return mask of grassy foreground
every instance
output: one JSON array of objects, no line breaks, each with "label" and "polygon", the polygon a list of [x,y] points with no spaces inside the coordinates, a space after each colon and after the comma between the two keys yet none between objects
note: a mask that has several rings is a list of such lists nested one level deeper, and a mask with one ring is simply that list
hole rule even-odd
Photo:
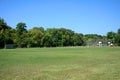
[{"label": "grassy foreground", "polygon": [[0,80],[120,80],[120,48],[104,47],[105,48],[35,48],[17,49],[0,49]]}]

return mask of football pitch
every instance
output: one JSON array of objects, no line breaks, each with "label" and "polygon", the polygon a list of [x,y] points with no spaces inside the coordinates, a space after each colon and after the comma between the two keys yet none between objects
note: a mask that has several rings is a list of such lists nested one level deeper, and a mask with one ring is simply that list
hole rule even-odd
[{"label": "football pitch", "polygon": [[78,48],[72,47],[65,47],[67,48],[62,47],[60,48],[26,48],[8,49],[0,49],[0,80],[120,80],[120,48],[118,47],[104,47],[100,48],[96,47],[97,48],[90,47],[92,48],[76,47]]}]

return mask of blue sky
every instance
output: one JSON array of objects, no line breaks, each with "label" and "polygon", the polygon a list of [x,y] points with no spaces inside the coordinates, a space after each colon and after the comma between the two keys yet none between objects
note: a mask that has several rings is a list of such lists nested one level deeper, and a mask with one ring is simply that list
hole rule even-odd
[{"label": "blue sky", "polygon": [[25,22],[27,26],[27,29],[30,29],[34,27],[39,27],[41,26],[45,28],[45,29],[50,28],[65,28],[70,29],[78,33],[89,34],[95,34],[106,35],[107,32],[112,31],[117,32],[118,28],[120,28],[120,0],[0,0],[0,17],[4,19],[7,23],[9,25],[14,28],[15,28],[17,23],[20,22]]}]

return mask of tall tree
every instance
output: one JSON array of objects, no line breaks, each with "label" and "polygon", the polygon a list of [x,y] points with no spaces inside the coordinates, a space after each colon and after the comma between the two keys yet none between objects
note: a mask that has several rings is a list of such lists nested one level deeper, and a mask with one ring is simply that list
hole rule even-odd
[{"label": "tall tree", "polygon": [[119,27],[117,34],[120,34],[120,29]]},{"label": "tall tree", "polygon": [[5,19],[0,18],[0,30],[4,29],[2,30],[10,29],[11,27],[7,25],[7,23],[3,20]]},{"label": "tall tree", "polygon": [[108,32],[107,35],[108,40],[109,39],[112,39],[116,37],[116,33],[111,31],[112,32]]},{"label": "tall tree", "polygon": [[120,46],[120,27],[117,32],[117,36],[115,40],[118,46]]},{"label": "tall tree", "polygon": [[26,43],[24,42],[27,40],[25,40],[27,37],[27,32],[26,34],[27,30],[26,27],[27,27],[25,23],[21,22],[16,25],[17,26],[16,29],[16,38],[17,36],[15,43],[16,43],[18,47],[26,47]]},{"label": "tall tree", "polygon": [[11,27],[7,25],[7,23],[3,20],[5,19],[0,18],[0,48],[2,48],[6,45],[4,44],[10,43],[10,35],[9,31],[11,28]]},{"label": "tall tree", "polygon": [[25,23],[21,22],[16,25],[17,27],[16,28],[18,35],[22,35],[24,31],[25,33],[27,31],[26,28],[27,27]]},{"label": "tall tree", "polygon": [[107,38],[111,41],[111,43],[115,44],[115,39],[117,35],[116,33],[111,31],[112,32],[108,32],[107,34]]}]

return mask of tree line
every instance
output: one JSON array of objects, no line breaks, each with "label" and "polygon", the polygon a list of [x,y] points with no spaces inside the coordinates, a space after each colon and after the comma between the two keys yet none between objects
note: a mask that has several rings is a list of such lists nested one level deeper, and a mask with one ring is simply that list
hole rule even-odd
[{"label": "tree line", "polygon": [[4,48],[6,44],[15,44],[17,48],[18,47],[22,48],[25,47],[54,47],[71,46],[84,46],[88,44],[89,43],[93,42],[97,42],[99,40],[104,40],[102,41],[109,40],[109,38],[112,42],[112,39],[115,44],[120,46],[120,30],[119,28],[117,33],[113,32],[109,32],[108,31],[107,36],[103,36],[96,34],[88,34],[84,35],[81,33],[76,33],[73,31],[69,29],[63,28],[49,28],[45,30],[43,27],[34,27],[31,29],[27,30],[27,25],[23,22],[21,22],[17,23],[16,27],[15,29],[9,26],[4,20],[5,19],[0,18],[0,48]]}]

